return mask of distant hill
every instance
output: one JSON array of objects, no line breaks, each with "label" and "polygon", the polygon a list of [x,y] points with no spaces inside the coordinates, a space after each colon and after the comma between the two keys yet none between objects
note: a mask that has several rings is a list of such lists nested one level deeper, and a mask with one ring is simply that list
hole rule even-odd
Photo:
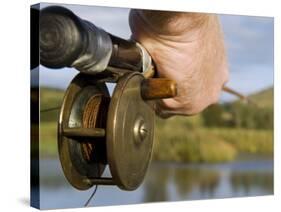
[{"label": "distant hill", "polygon": [[270,88],[263,90],[257,93],[253,94],[249,96],[254,102],[256,102],[259,107],[266,108],[272,108],[273,106],[273,87],[270,87]]}]

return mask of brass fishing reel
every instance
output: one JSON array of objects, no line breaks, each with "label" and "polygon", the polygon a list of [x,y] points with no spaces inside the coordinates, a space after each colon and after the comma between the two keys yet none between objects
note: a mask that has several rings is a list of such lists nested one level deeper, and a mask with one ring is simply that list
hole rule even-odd
[{"label": "brass fishing reel", "polygon": [[[59,155],[63,171],[70,184],[76,188],[82,190],[88,189],[94,185],[115,185],[124,190],[134,190],[142,183],[151,159],[154,133],[155,100],[174,97],[177,93],[176,85],[173,81],[162,78],[155,78],[155,72],[150,56],[142,46],[132,41],[127,41],[106,33],[89,22],[82,20],[69,10],[62,7],[52,6],[41,11],[40,20],[40,60],[41,64],[51,68],[58,68],[67,66],[75,68],[81,72],[72,81],[66,90],[60,112],[58,126],[58,145]],[[112,82],[116,83],[112,96],[110,95],[105,82]],[[103,173],[107,164],[111,173],[111,177],[103,177]]]},{"label": "brass fishing reel", "polygon": [[[175,95],[175,84],[171,81],[163,79],[145,79],[143,74],[136,72],[131,72],[124,75],[118,80],[111,98],[104,82],[82,74],[78,74],[73,80],[66,91],[60,113],[58,131],[58,145],[61,164],[66,177],[73,187],[83,190],[98,184],[105,185],[116,185],[120,188],[126,190],[133,190],[137,188],[143,180],[151,158],[153,144],[154,128],[154,104],[153,95],[156,98],[171,96]],[[169,87],[164,96],[163,90],[161,94],[148,89],[149,84],[158,84],[165,85]],[[101,177],[106,165],[109,165],[112,178]]]}]

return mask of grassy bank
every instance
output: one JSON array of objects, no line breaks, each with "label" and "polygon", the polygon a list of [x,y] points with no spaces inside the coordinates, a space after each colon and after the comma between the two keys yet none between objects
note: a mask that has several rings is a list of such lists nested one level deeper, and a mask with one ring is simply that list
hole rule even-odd
[{"label": "grassy bank", "polygon": [[243,153],[247,153],[263,155],[273,155],[273,130],[267,130],[246,129],[232,128],[207,128],[201,126],[201,120],[200,116],[190,118],[182,117],[175,117],[168,121],[165,121],[158,119],[156,127],[154,151],[154,160],[165,161],[194,162],[211,162],[230,161],[235,159],[238,154]]},{"label": "grassy bank", "polygon": [[213,162],[231,161],[235,159],[238,154],[243,153],[248,153],[262,155],[273,155],[273,147],[272,130],[266,130],[261,131],[255,130],[213,128],[214,129],[204,128],[200,129],[186,130],[173,130],[173,134],[158,129],[156,133],[154,152],[154,159],[161,161],[195,162]]}]

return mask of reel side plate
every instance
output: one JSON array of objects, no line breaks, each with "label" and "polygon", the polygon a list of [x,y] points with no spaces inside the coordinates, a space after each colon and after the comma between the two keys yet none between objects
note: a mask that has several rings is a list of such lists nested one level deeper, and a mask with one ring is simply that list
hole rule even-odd
[{"label": "reel side plate", "polygon": [[133,72],[126,75],[119,80],[115,88],[109,107],[106,132],[107,158],[112,176],[119,188],[126,190],[135,190],[142,182],[151,159],[154,131],[154,112],[148,102],[143,100],[141,94],[141,86],[144,76],[137,72]]}]

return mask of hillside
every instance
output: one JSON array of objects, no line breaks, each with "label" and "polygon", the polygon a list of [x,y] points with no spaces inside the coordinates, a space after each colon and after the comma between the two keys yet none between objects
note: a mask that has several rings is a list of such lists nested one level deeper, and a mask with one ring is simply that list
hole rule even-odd
[{"label": "hillside", "polygon": [[266,89],[254,94],[250,95],[250,98],[257,103],[258,106],[264,108],[272,108],[273,106],[273,99],[274,91],[273,87]]}]

